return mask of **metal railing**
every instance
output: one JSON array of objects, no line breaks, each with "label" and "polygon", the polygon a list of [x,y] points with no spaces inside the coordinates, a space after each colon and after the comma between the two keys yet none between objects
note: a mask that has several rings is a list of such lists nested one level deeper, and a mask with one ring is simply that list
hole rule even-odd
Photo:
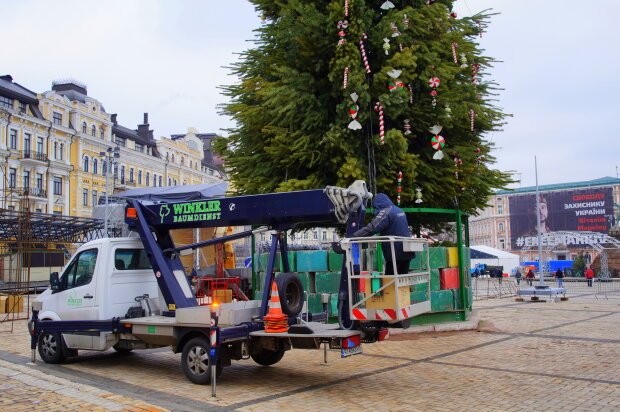
[{"label": "metal railing", "polygon": [[47,197],[47,193],[44,189],[36,187],[23,187],[25,188],[21,188],[15,189],[18,195],[25,196],[29,196],[45,198]]},{"label": "metal railing", "polygon": [[20,150],[20,155],[21,159],[30,159],[44,162],[48,161],[48,158],[46,154],[42,152],[27,150],[22,150],[21,152]]}]

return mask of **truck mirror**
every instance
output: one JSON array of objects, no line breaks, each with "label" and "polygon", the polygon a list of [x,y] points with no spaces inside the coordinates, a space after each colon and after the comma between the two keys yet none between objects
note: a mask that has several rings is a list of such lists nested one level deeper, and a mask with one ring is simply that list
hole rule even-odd
[{"label": "truck mirror", "polygon": [[50,286],[52,290],[52,292],[56,292],[60,291],[60,283],[59,276],[58,272],[52,272],[50,275]]}]

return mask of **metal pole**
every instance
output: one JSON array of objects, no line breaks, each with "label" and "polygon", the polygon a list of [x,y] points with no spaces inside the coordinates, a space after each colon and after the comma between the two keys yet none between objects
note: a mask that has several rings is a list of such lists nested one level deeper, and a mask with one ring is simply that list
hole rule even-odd
[{"label": "metal pole", "polygon": [[541,224],[540,215],[540,205],[539,190],[537,168],[537,159],[535,155],[535,168],[536,190],[536,215],[537,219],[538,249],[539,273],[540,278],[539,282],[542,287],[544,284],[543,261],[542,260]]},{"label": "metal pole", "polygon": [[105,218],[104,223],[105,237],[108,237],[108,194],[109,190],[108,183],[108,179],[110,164],[110,158],[109,154],[106,154],[107,161],[106,170],[106,178],[105,183],[106,187],[105,198],[105,212],[104,210]]}]

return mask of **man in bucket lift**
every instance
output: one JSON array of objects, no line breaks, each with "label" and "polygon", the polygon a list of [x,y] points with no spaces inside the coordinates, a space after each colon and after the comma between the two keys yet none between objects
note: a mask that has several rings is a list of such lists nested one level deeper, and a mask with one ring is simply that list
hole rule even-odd
[{"label": "man in bucket lift", "polygon": [[[409,228],[406,216],[402,209],[393,204],[387,195],[380,193],[373,199],[373,206],[376,216],[369,224],[355,232],[351,237],[364,237],[379,234],[382,236],[392,236],[411,237],[411,232]],[[415,256],[415,252],[404,252],[402,242],[394,242],[394,249],[396,260],[396,266],[399,274],[406,274],[409,270],[409,263]],[[383,242],[382,248],[385,261],[386,275],[394,275],[393,267],[391,247],[389,242]]]}]

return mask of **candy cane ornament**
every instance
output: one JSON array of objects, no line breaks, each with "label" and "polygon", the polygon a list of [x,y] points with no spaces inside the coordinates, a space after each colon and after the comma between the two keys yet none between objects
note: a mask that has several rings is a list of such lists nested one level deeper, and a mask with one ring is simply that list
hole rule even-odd
[{"label": "candy cane ornament", "polygon": [[471,132],[474,132],[475,130],[475,126],[476,114],[474,110],[472,109],[470,109],[470,128]]},{"label": "candy cane ornament", "polygon": [[458,48],[458,44],[455,42],[453,42],[451,46],[452,50],[453,57],[454,63],[458,65],[458,54],[457,50]]},{"label": "candy cane ornament", "polygon": [[399,171],[398,173],[397,184],[397,206],[400,206],[401,201],[402,183],[403,175],[402,171]]},{"label": "candy cane ornament", "polygon": [[348,86],[348,81],[349,67],[345,67],[344,71],[343,82],[343,89],[346,89]]},{"label": "candy cane ornament", "polygon": [[366,34],[363,34],[362,38],[359,43],[360,47],[360,49],[363,61],[367,74],[371,74],[371,70],[366,53],[364,45],[364,40],[368,38],[367,37]]},{"label": "candy cane ornament", "polygon": [[345,0],[344,5],[344,13],[345,17],[348,17],[349,15],[349,0]]},{"label": "candy cane ornament", "polygon": [[381,103],[377,102],[374,109],[379,113],[379,126],[380,144],[383,145],[385,144],[385,133],[384,116],[383,107]]}]

